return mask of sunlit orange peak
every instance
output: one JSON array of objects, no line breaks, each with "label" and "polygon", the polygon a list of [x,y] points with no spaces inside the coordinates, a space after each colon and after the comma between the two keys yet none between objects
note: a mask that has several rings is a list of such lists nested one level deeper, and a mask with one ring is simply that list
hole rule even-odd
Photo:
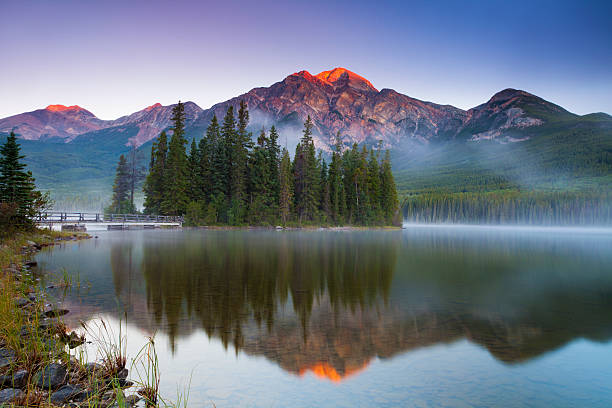
[{"label": "sunlit orange peak", "polygon": [[54,112],[58,112],[72,110],[82,110],[84,109],[77,105],[69,106],[67,106],[58,104],[56,105],[50,105],[46,107],[46,111],[47,110]]},{"label": "sunlit orange peak", "polygon": [[156,103],[153,105],[149,106],[144,110],[149,111],[162,106],[161,103]]},{"label": "sunlit orange peak", "polygon": [[354,81],[362,82],[372,89],[376,90],[372,84],[368,80],[353,72],[341,67],[338,67],[328,71],[324,71],[316,75],[316,78],[326,82],[332,83],[338,80],[345,72],[348,76],[349,80]]}]

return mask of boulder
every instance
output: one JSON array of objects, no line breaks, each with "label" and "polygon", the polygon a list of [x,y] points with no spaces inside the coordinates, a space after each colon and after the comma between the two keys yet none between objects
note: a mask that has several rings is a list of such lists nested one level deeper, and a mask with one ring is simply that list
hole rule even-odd
[{"label": "boulder", "polygon": [[56,363],[52,363],[47,366],[35,374],[34,382],[39,388],[46,389],[56,389],[60,387],[64,382],[67,374],[66,369],[63,365]]},{"label": "boulder", "polygon": [[0,376],[0,387],[22,388],[26,386],[28,377],[28,370],[20,370],[11,375],[4,375]]},{"label": "boulder", "polygon": [[15,403],[19,400],[25,397],[25,393],[22,390],[13,388],[2,390],[0,392],[0,404],[8,404]]},{"label": "boulder", "polygon": [[50,400],[52,404],[57,405],[61,405],[69,400],[74,397],[82,393],[83,389],[79,386],[70,384],[66,384],[51,394]]},{"label": "boulder", "polygon": [[16,357],[15,352],[12,350],[5,348],[0,348],[0,368],[2,368],[11,365],[14,361]]}]

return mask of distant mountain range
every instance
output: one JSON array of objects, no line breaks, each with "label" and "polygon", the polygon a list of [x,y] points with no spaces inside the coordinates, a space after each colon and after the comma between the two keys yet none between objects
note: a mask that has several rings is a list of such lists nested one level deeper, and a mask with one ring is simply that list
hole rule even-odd
[{"label": "distant mountain range", "polygon": [[[321,150],[330,152],[336,132],[340,132],[345,147],[354,144],[381,145],[394,151],[394,166],[400,175],[400,189],[412,190],[418,187],[405,181],[419,179],[418,188],[430,188],[446,182],[431,178],[430,174],[454,174],[467,167],[491,173],[491,169],[502,172],[521,161],[540,172],[557,171],[559,167],[580,168],[580,175],[604,177],[608,184],[612,162],[612,117],[604,112],[580,116],[569,112],[561,107],[522,90],[506,89],[495,94],[487,102],[466,111],[452,106],[418,100],[389,89],[377,90],[370,81],[344,68],[336,68],[313,75],[306,71],[297,72],[268,87],[255,88],[246,93],[204,109],[192,102],[186,102],[186,129],[188,138],[201,138],[214,114],[221,120],[230,105],[237,107],[242,99],[247,103],[251,116],[251,129],[255,134],[263,127],[277,126],[284,141],[291,151],[300,138],[303,123],[309,114],[315,125],[315,144]],[[78,106],[49,105],[45,108],[0,119],[0,139],[12,130],[19,136],[30,167],[42,187],[69,192],[89,190],[108,192],[118,155],[127,151],[132,144],[149,150],[148,145],[165,129],[169,128],[173,105],[166,106],[156,103],[140,111],[112,120],[101,120],[89,111]],[[532,155],[524,161],[516,155],[526,152]],[[453,180],[454,187],[468,181]],[[424,161],[430,166],[423,177]],[[513,146],[501,153],[499,146]],[[444,154],[439,154],[440,146],[444,146]],[[416,163],[421,167],[413,173]]]},{"label": "distant mountain range", "polygon": [[[253,128],[268,127],[273,124],[284,130],[294,139],[299,136],[298,130],[309,114],[315,123],[317,147],[328,151],[337,132],[341,133],[345,144],[360,143],[375,144],[382,140],[384,147],[394,147],[406,141],[425,143],[461,138],[470,140],[493,139],[504,143],[526,140],[520,133],[521,129],[540,125],[560,117],[580,117],[525,91],[507,89],[495,94],[488,102],[467,111],[448,105],[441,105],[412,98],[390,89],[377,90],[368,80],[344,68],[337,68],[314,75],[306,71],[295,73],[269,87],[255,88],[248,92],[204,110],[191,101],[186,103],[188,133],[203,132],[214,114],[220,119],[230,105],[237,106],[243,99],[250,109]],[[139,146],[158,136],[161,131],[169,127],[172,107],[157,103],[142,110],[114,120],[101,120],[89,111],[78,106],[51,105],[46,108],[0,119],[0,133],[13,131],[26,140],[47,140],[57,138],[69,143],[82,135],[106,129],[126,132],[125,143],[133,143]]]}]

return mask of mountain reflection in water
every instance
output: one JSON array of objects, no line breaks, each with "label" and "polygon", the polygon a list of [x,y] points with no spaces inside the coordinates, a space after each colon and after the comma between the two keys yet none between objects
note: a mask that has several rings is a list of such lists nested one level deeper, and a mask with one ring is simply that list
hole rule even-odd
[{"label": "mountain reflection in water", "polygon": [[[149,332],[161,331],[167,334],[173,350],[180,346],[181,338],[200,330],[241,354],[260,355],[299,377],[307,372],[337,382],[365,369],[373,358],[385,359],[412,349],[465,338],[486,348],[497,359],[506,363],[524,362],[579,338],[607,342],[612,336],[612,258],[610,237],[584,237],[577,242],[572,236],[535,236],[525,233],[479,234],[462,231],[384,231],[336,232],[210,231],[151,231],[103,234],[99,241],[82,243],[76,257],[91,257],[86,268],[75,265],[67,269],[92,285],[88,295],[67,298],[72,323],[100,313],[126,313],[128,321]],[[42,268],[70,265],[76,254],[67,247],[40,255]],[[112,288],[108,283],[110,270],[112,274]]]}]

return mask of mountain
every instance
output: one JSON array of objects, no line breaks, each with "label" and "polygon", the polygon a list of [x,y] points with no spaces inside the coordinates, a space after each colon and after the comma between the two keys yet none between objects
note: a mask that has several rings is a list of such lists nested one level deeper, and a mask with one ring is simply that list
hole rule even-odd
[{"label": "mountain", "polygon": [[[20,137],[27,140],[39,140],[60,139],[64,142],[71,142],[79,136],[97,132],[106,129],[118,129],[137,128],[136,133],[127,137],[125,143],[134,143],[139,146],[158,136],[160,132],[170,126],[173,105],[165,106],[157,103],[142,110],[115,120],[101,120],[89,111],[78,106],[50,105],[45,108],[0,119],[0,133],[13,131]],[[192,102],[185,103],[186,123],[190,124],[202,112],[201,108]]]},{"label": "mountain", "polygon": [[236,108],[241,100],[245,101],[249,107],[254,123],[260,126],[269,126],[274,123],[282,130],[294,135],[294,139],[299,138],[299,131],[307,116],[311,116],[315,126],[315,143],[318,148],[329,151],[335,135],[339,130],[345,144],[360,143],[376,144],[381,139],[385,147],[391,147],[406,139],[423,142],[453,137],[465,119],[466,112],[452,106],[435,104],[414,99],[390,89],[377,90],[368,80],[344,68],[336,68],[313,76],[307,71],[301,71],[293,74],[267,88],[256,88],[245,94],[215,105],[202,113],[196,122],[202,126],[210,122],[213,114],[222,117],[230,104]]},{"label": "mountain", "polygon": [[[399,191],[405,193],[443,189],[455,192],[509,188],[581,189],[612,185],[612,116],[602,113],[579,116],[524,90],[505,89],[492,96],[487,102],[468,110],[419,100],[390,89],[378,89],[367,79],[344,68],[335,68],[313,75],[306,71],[299,71],[267,87],[260,87],[203,110],[193,102],[186,102],[186,135],[189,140],[202,138],[213,114],[221,121],[229,105],[237,109],[242,99],[247,103],[250,114],[250,129],[255,135],[263,127],[278,126],[282,141],[292,150],[299,140],[305,118],[310,115],[315,126],[314,138],[317,148],[329,153],[337,131],[346,147],[354,144],[381,145],[392,150],[393,164]],[[134,144],[149,154],[151,141],[171,125],[172,105],[164,106],[157,103],[139,111],[113,120],[101,120],[89,111],[78,106],[51,105],[46,108],[0,119],[0,140],[13,129],[20,136],[27,164],[34,174],[40,187],[67,194],[76,191],[94,191],[100,196],[106,196],[111,186],[117,158]]]},{"label": "mountain", "polygon": [[0,120],[0,132],[9,132],[12,130],[22,138],[28,140],[36,140],[48,138],[59,138],[69,141],[78,135],[92,131],[98,130],[104,127],[104,122],[88,111],[76,105],[72,106],[56,105],[49,105],[45,109],[41,109],[30,112],[20,114],[6,118]]},{"label": "mountain", "polygon": [[[247,102],[251,116],[251,129],[256,131],[263,127],[277,126],[293,145],[298,141],[303,122],[310,115],[315,125],[315,144],[319,149],[330,151],[336,133],[340,132],[344,144],[363,143],[391,148],[401,145],[427,144],[458,139],[474,141],[495,140],[504,143],[523,141],[528,138],[523,131],[527,128],[577,116],[560,107],[522,90],[506,89],[496,94],[487,102],[467,111],[448,105],[441,105],[412,98],[390,89],[377,90],[367,79],[344,68],[335,68],[312,76],[307,70],[297,72],[268,87],[260,87],[204,110],[192,102],[186,102],[187,132],[190,137],[201,137],[214,114],[221,120],[229,106],[238,107],[241,100]],[[46,140],[57,137],[69,143],[79,136],[105,129],[125,129],[125,143],[139,146],[158,136],[161,131],[169,127],[173,105],[165,106],[157,103],[142,110],[114,120],[100,120],[90,112],[78,106],[51,105],[47,108],[0,119],[0,133],[13,131],[26,140]]]},{"label": "mountain", "polygon": [[520,136],[520,130],[534,126],[538,126],[563,119],[568,119],[577,117],[561,107],[522,90],[506,89],[495,94],[488,102],[468,110],[463,124],[458,132],[473,141],[496,139],[503,142],[514,142],[526,140],[524,135]]}]

